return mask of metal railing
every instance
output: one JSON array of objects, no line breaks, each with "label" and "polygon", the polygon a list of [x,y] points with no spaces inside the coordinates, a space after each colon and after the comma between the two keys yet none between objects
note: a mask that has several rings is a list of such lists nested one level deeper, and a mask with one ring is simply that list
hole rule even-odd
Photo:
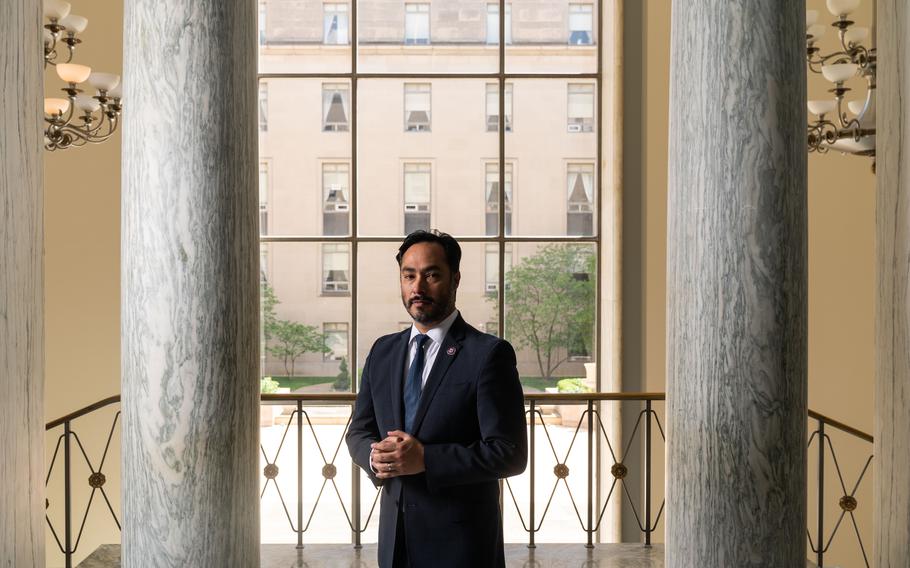
[{"label": "metal railing", "polygon": [[[654,405],[665,400],[664,393],[526,393],[525,398],[529,440],[529,458],[527,476],[529,495],[527,503],[519,503],[513,485],[524,480],[513,478],[502,481],[501,501],[510,498],[531,549],[561,484],[568,495],[588,547],[593,547],[610,503],[623,494],[641,532],[643,545],[649,546],[665,509],[663,500],[654,512],[653,467],[652,450],[655,443],[665,443],[665,432]],[[328,489],[337,496],[351,533],[351,543],[358,548],[376,510],[379,491],[363,496],[359,469],[348,459],[343,437],[351,423],[349,411],[338,443],[329,448],[320,439],[311,412],[315,407],[336,406],[352,408],[356,395],[349,393],[317,393],[309,394],[263,394],[260,401],[265,405],[291,405],[277,448],[271,453],[260,443],[264,481],[260,497],[273,485],[292,532],[296,534],[298,548],[303,546],[303,535],[309,530],[317,507]],[[121,524],[107,493],[104,468],[119,421],[121,411],[114,412],[104,449],[95,466],[73,426],[74,420],[120,402],[120,396],[110,397],[47,424],[46,431],[62,428],[48,469],[47,484],[63,451],[63,539],[47,514],[47,524],[69,568],[78,549],[96,494],[102,497],[118,529]],[[869,564],[854,512],[857,505],[856,494],[871,465],[871,454],[849,492],[828,429],[833,428],[870,444],[873,437],[811,410],[808,416],[818,424],[808,439],[809,452],[816,443],[818,516],[814,540],[810,528],[806,531],[816,565],[824,567],[824,557],[846,516],[850,517],[867,568]],[[290,508],[277,482],[279,470],[277,463],[292,427],[296,434],[296,501]],[[641,403],[634,429],[623,439],[616,441],[604,419],[605,403]],[[838,504],[842,511],[831,533],[825,533],[825,461],[832,460],[842,492]],[[73,455],[81,456],[91,473],[88,480],[91,491],[81,519],[73,517]],[[576,423],[573,417],[568,426],[572,433],[566,450],[558,449],[551,432],[554,415],[542,410],[559,404],[565,415],[567,406],[582,407]],[[537,439],[541,433],[556,465],[552,469],[554,481],[541,513],[535,494],[541,481]],[[571,473],[569,458],[579,438],[586,440],[585,500],[577,499],[568,480]],[[312,436],[321,469],[321,486],[304,488],[304,439]],[[351,469],[350,508],[346,504],[337,481],[339,455]],[[311,509],[304,511],[304,492],[317,493]],[[641,489],[630,488],[627,479],[641,479]],[[629,460],[629,455],[636,455],[636,448],[644,448],[640,459]],[[601,472],[608,459],[610,480]],[[368,505],[367,517],[362,519],[363,505]]]}]

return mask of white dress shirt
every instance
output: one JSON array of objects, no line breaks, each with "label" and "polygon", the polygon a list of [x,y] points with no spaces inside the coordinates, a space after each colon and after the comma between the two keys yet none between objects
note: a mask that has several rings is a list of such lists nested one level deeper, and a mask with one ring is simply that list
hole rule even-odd
[{"label": "white dress shirt", "polygon": [[[427,331],[426,335],[429,335],[429,340],[424,343],[424,348],[425,356],[422,377],[421,388],[425,387],[434,363],[444,340],[448,332],[460,312],[456,309],[444,320],[435,327]],[[407,379],[408,372],[416,355],[417,345],[416,336],[422,333],[412,324],[409,341],[407,361],[403,373],[405,380]],[[405,384],[404,389],[408,388]]]},{"label": "white dress shirt", "polygon": [[[448,317],[435,327],[427,331],[429,338],[424,344],[425,357],[422,377],[421,389],[425,386],[437,355],[448,332],[455,320],[459,316],[459,312],[456,308]],[[415,337],[421,333],[412,323],[410,334],[408,348],[408,356],[403,372],[405,381],[407,378],[408,371],[416,355],[417,345]],[[373,450],[370,451],[370,467],[374,473],[379,473],[372,465]],[[405,384],[403,388],[407,388]]]}]

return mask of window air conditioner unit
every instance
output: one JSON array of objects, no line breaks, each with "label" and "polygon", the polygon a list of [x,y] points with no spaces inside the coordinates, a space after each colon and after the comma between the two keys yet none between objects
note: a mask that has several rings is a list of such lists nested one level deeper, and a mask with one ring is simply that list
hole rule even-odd
[{"label": "window air conditioner unit", "polygon": [[335,203],[334,206],[334,211],[337,212],[348,212],[349,210],[349,205],[346,203]]},{"label": "window air conditioner unit", "polygon": [[582,125],[580,124],[569,124],[568,127],[568,132],[576,132],[574,133],[582,132]]},{"label": "window air conditioner unit", "polygon": [[498,289],[498,283],[486,283],[485,288],[486,292],[496,292]]},{"label": "window air conditioner unit", "polygon": [[407,213],[411,213],[428,212],[428,204],[422,203],[405,203],[404,210]]}]

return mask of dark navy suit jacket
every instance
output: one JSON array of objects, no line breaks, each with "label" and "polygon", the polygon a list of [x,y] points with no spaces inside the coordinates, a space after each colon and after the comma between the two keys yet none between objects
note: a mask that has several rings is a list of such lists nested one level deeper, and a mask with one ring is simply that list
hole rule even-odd
[{"label": "dark navy suit jacket", "polygon": [[410,330],[382,337],[373,345],[364,367],[361,384],[346,442],[353,460],[368,473],[376,486],[382,485],[379,534],[379,566],[385,568],[392,567],[399,511],[401,515],[412,568],[437,567],[504,567],[502,526],[499,505],[499,479],[523,472],[527,461],[527,439],[522,390],[517,373],[514,349],[508,342],[481,332],[466,323],[459,314],[449,330],[439,350],[420,399],[412,435],[423,443],[426,472],[378,481],[370,466],[370,444],[385,438],[388,431],[405,430],[402,395]]}]

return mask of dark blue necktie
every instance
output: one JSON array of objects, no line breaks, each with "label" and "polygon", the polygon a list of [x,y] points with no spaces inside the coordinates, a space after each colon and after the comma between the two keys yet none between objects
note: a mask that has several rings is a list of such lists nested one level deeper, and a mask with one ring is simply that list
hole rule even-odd
[{"label": "dark blue necktie", "polygon": [[419,334],[415,336],[417,347],[415,356],[407,374],[404,393],[405,429],[406,432],[413,434],[412,430],[422,390],[422,378],[425,360],[424,345],[429,338],[427,334]]}]

